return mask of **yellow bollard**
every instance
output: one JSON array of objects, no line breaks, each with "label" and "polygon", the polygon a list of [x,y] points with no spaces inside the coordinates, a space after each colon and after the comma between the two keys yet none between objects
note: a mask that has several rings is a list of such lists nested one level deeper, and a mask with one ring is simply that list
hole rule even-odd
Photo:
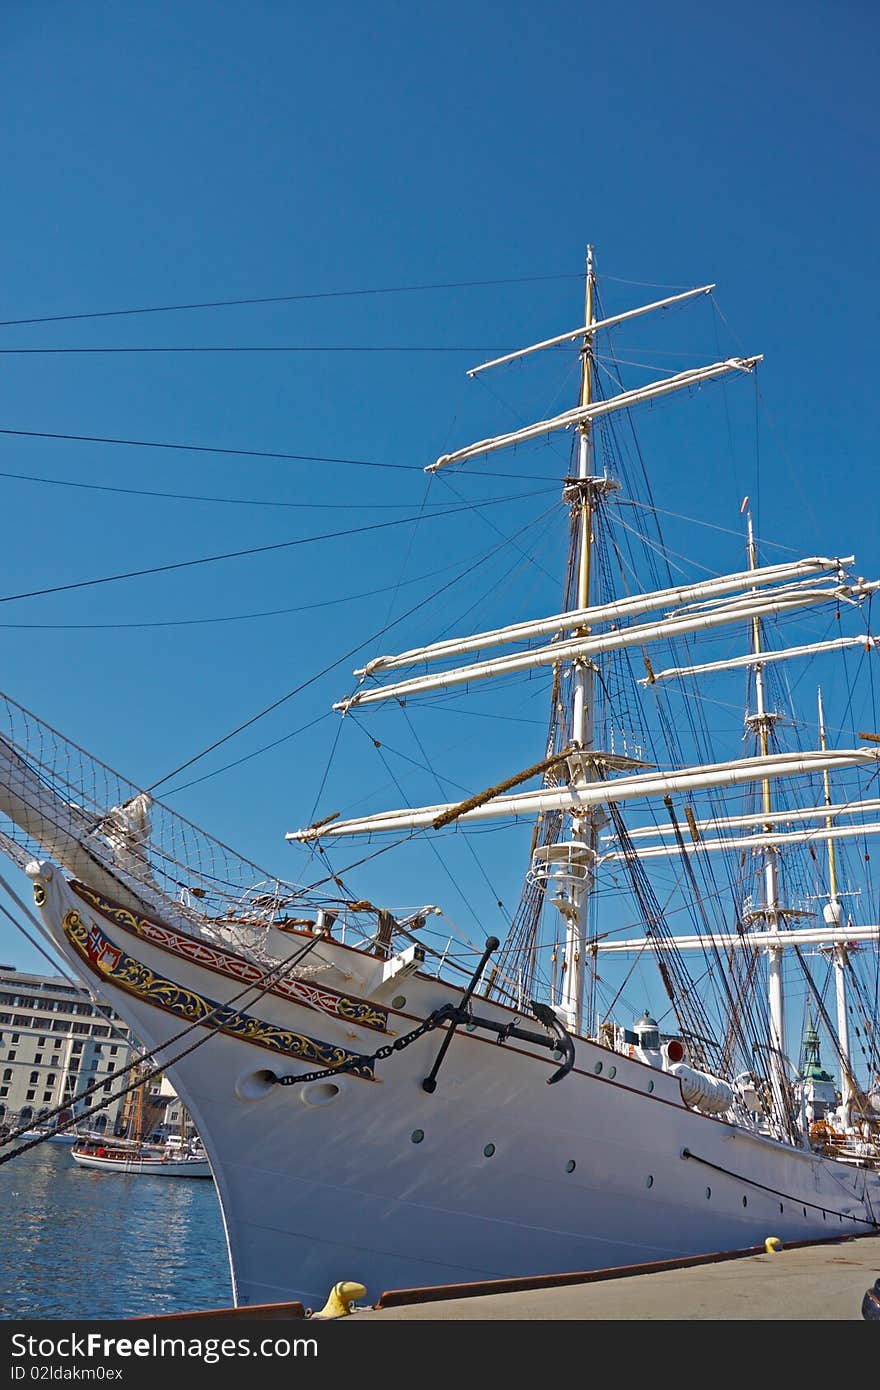
[{"label": "yellow bollard", "polygon": [[764,1244],[766,1253],[780,1253],[783,1247],[779,1238],[774,1236],[766,1237]]},{"label": "yellow bollard", "polygon": [[333,1319],[352,1315],[352,1304],[366,1295],[366,1287],[357,1282],[343,1281],[335,1284],[331,1290],[324,1308],[313,1316],[324,1319]]}]

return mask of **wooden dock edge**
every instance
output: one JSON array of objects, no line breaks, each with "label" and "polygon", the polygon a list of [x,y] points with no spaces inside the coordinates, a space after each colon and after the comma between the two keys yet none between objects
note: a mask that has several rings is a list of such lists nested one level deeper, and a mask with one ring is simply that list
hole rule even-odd
[{"label": "wooden dock edge", "polygon": [[148,1322],[199,1321],[217,1319],[233,1319],[269,1321],[284,1321],[305,1318],[305,1309],[302,1302],[288,1302],[215,1308],[164,1314],[151,1314],[141,1315],[130,1320]]},{"label": "wooden dock edge", "polygon": [[[374,1306],[378,1309],[383,1309],[487,1295],[540,1290],[607,1281],[740,1259],[765,1254],[767,1249],[763,1245],[742,1249],[599,1270],[508,1278],[476,1282],[384,1291]],[[846,1235],[782,1243],[781,1251],[819,1246],[844,1245],[859,1237]],[[880,1237],[880,1232],[870,1232],[868,1236]]]}]

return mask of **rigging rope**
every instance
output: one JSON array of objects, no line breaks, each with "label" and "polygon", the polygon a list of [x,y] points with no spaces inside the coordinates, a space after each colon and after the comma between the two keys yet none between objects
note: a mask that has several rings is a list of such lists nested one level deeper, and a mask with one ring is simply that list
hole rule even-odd
[{"label": "rigging rope", "polygon": [[546,275],[452,282],[440,282],[373,288],[303,292],[293,294],[232,299],[109,310],[38,316],[0,321],[0,327],[20,326],[24,325],[176,312],[226,307],[235,307],[282,303],[390,295],[452,289],[486,287],[538,283],[556,280],[583,279],[583,271]]},{"label": "rigging rope", "polygon": [[[849,1213],[844,1214],[801,1197],[797,1197],[744,1176],[695,1154],[687,1148],[681,1150],[681,1158],[696,1162],[715,1171],[731,1177],[738,1181],[776,1196],[784,1198],[798,1205],[840,1217],[858,1224],[869,1226],[873,1229],[880,1229],[880,1224],[876,1220],[857,1217]],[[871,1207],[866,1185],[863,1197],[870,1211]]]},{"label": "rigging rope", "polygon": [[[69,442],[84,442],[126,447],[131,447],[245,458],[256,458],[275,461],[312,462],[370,468],[380,468],[406,472],[420,476],[424,473],[422,465],[392,463],[382,461],[299,453],[251,449],[116,437],[97,436],[6,428],[0,428],[0,436],[41,439]],[[546,482],[546,476],[492,471],[480,469],[481,477],[501,477]]]},{"label": "rigging rope", "polygon": [[[1,596],[0,603],[6,603],[103,585],[130,579],[171,572],[259,554],[273,553],[305,545],[344,538],[405,525],[416,519],[410,516],[365,525],[227,552],[79,581]],[[439,519],[473,510],[471,504],[428,513],[423,519]],[[503,504],[517,499],[511,497],[499,499],[493,503],[481,503],[480,506]]]},{"label": "rigging rope", "polygon": [[[317,935],[291,957],[274,965],[257,980],[251,983],[227,1000],[216,1005],[200,1018],[160,1044],[138,1055],[133,1062],[113,1073],[114,1082],[166,1049],[173,1046],[248,995],[254,994],[247,1004],[251,1007],[301,962],[322,939],[324,935]],[[214,1030],[205,1034],[188,1047],[154,1067],[122,1090],[109,1095],[103,1100],[56,1126],[54,1132],[62,1131],[98,1112],[161,1074],[219,1034]],[[48,1136],[41,1135],[0,1156],[0,1166],[46,1141]],[[100,1078],[74,1097],[74,1104],[91,1095],[106,1084],[106,1078]],[[66,1099],[44,1115],[44,1122],[71,1110],[71,1103]],[[13,1142],[27,1131],[25,1126],[6,1136],[4,1144]],[[14,918],[0,904],[0,910],[17,926]],[[5,890],[15,897],[4,882]]]},{"label": "rigging rope", "polygon": [[[248,728],[313,684],[394,628],[400,623],[479,568],[504,548],[500,545],[491,549],[476,563],[470,562],[461,572],[431,594],[400,614],[390,622],[342,654],[320,670],[218,739],[153,783],[146,790],[151,792]],[[535,523],[531,522],[521,529],[519,535]]]},{"label": "rigging rope", "polygon": [[[0,478],[68,488],[166,500],[226,505],[260,507],[276,510],[280,509],[370,512],[411,509],[414,503],[376,503],[372,501],[352,501],[314,502],[213,496],[121,487],[115,485],[99,484],[4,471],[0,471]],[[506,494],[502,497],[468,502],[469,507],[475,511],[484,505],[495,505],[500,502],[514,500],[514,495]],[[545,487],[516,495],[518,500],[545,494],[552,489]],[[421,508],[445,508],[448,504],[441,502],[429,503],[423,500]],[[458,494],[459,500],[468,500]]]}]

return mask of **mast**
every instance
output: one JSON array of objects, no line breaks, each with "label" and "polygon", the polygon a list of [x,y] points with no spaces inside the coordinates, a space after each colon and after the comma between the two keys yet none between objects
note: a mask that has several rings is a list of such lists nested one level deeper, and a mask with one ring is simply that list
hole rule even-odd
[{"label": "mast", "polygon": [[136,1097],[134,1131],[133,1137],[139,1149],[142,1143],[144,1124],[144,1100],[145,1084],[142,1080],[136,1091]]},{"label": "mast", "polygon": [[[582,1029],[586,927],[593,884],[597,845],[597,818],[594,810],[585,815],[572,815],[572,869],[569,905],[565,913],[566,935],[562,965],[562,1005],[568,1026],[578,1034]],[[598,480],[592,477],[592,440],[590,419],[585,419],[579,427],[577,480],[564,495],[574,496],[579,513],[579,547],[576,608],[583,609],[590,607],[591,589],[593,515]],[[593,750],[595,734],[593,664],[582,656],[574,660],[571,741],[579,750]],[[593,398],[592,327],[595,322],[593,248],[587,247],[584,345],[581,351],[581,377],[579,403],[582,408],[590,406]],[[581,758],[579,769],[573,780],[578,786],[595,777],[590,760]],[[589,626],[575,629],[576,637],[589,635]]]},{"label": "mast", "polygon": [[[579,432],[578,466],[580,533],[577,609],[590,607],[592,547],[592,523],[594,499],[591,483],[592,440],[590,420],[581,425]],[[585,662],[576,660],[574,670],[574,692],[572,722],[572,739],[585,749],[592,748],[593,727],[592,670]],[[580,406],[585,407],[592,404],[592,338],[589,332],[584,335],[581,366]],[[593,247],[588,245],[587,252],[585,323],[589,329],[595,321],[593,298]],[[580,629],[577,635],[586,635],[590,629]]]},{"label": "mast", "polygon": [[[768,989],[770,1014],[771,1072],[775,1078],[779,1115],[785,1116],[786,1075],[785,1068],[785,1025],[782,969],[783,951],[777,946],[769,946],[767,950],[768,960]],[[763,852],[763,915],[765,931],[778,933],[782,916],[779,903],[778,853],[775,845],[765,845]],[[755,664],[755,714],[747,716],[746,724],[758,737],[761,756],[767,758],[769,751],[770,731],[777,716],[766,709],[763,664],[759,660]],[[771,779],[765,778],[762,782],[763,831],[767,834],[773,833]],[[750,570],[757,570],[757,555],[751,511],[748,515],[748,556]],[[762,651],[760,618],[756,615],[752,620],[752,654],[758,658]]]},{"label": "mast", "polygon": [[[840,1068],[841,1106],[848,1119],[854,1091],[852,1076],[849,1040],[846,981],[847,956],[845,944],[839,942],[833,945],[833,955]],[[829,900],[823,911],[824,920],[831,927],[838,928],[842,925],[843,915],[838,886],[835,839],[830,835],[827,841],[829,885]],[[820,745],[823,751],[827,748],[821,688],[818,693],[818,714]],[[827,768],[823,775],[825,807],[830,808],[832,804],[830,777]],[[833,817],[827,814],[825,821],[826,829],[830,832],[833,828]]]}]

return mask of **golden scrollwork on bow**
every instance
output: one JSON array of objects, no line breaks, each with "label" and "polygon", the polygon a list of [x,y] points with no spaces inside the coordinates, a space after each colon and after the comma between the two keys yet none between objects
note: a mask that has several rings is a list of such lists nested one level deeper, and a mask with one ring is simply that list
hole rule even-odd
[{"label": "golden scrollwork on bow", "polygon": [[[164,923],[159,923],[108,900],[83,883],[76,881],[70,885],[77,894],[111,922],[134,935],[214,973],[245,982],[259,980],[263,972],[251,961],[204,937],[187,935]],[[381,1032],[388,1030],[388,1010],[368,1000],[353,998],[314,982],[279,976],[273,983],[268,992],[332,1015],[342,1021]]]},{"label": "golden scrollwork on bow", "polygon": [[145,1002],[193,1023],[202,1023],[208,1027],[284,1056],[330,1068],[347,1064],[348,1074],[372,1079],[374,1062],[339,1047],[275,1025],[227,1005],[220,1004],[161,976],[114,945],[94,922],[88,925],[74,908],[64,915],[62,924],[65,935],[80,956],[100,978]]}]

